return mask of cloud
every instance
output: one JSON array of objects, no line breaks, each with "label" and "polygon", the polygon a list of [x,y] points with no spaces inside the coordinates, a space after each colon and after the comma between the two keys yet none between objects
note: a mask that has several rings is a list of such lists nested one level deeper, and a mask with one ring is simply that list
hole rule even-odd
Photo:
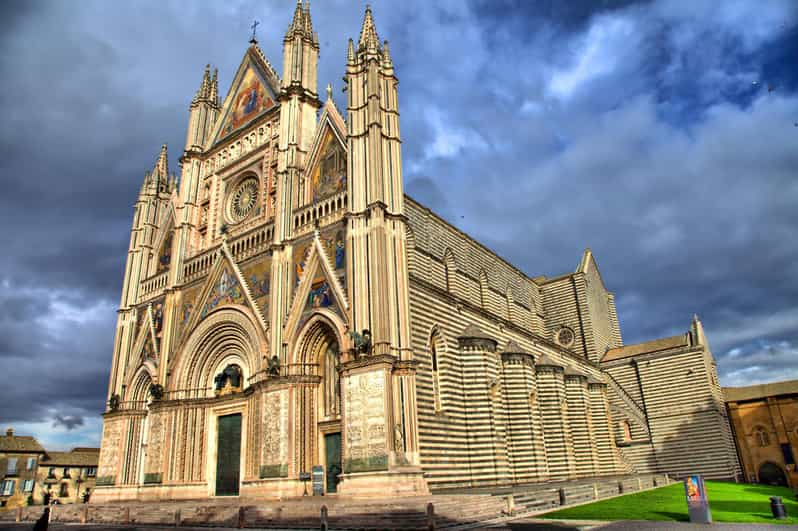
[{"label": "cloud", "polygon": [[69,416],[55,415],[52,426],[55,427],[62,426],[69,431],[73,430],[77,427],[84,425],[84,418],[80,416]]},{"label": "cloud", "polygon": [[[793,67],[798,39],[798,17],[795,2],[588,2],[445,1],[396,3],[379,0],[373,6],[380,37],[389,39],[398,77],[405,184],[409,193],[534,276],[573,271],[585,246],[593,249],[608,287],[615,292],[626,343],[685,332],[693,312],[703,319],[725,385],[796,376],[798,248],[791,244],[798,225],[795,140],[798,117],[798,74]],[[75,3],[3,3],[0,107],[6,123],[0,132],[0,222],[4,227],[0,265],[0,371],[23,383],[0,388],[0,420],[58,446],[97,444],[110,367],[116,316],[135,196],[162,143],[168,141],[173,172],[178,170],[190,102],[206,62],[220,67],[221,90],[226,91],[248,43],[250,20],[261,20],[258,37],[264,51],[280,71],[282,32],[291,15],[291,3],[246,1],[231,3],[138,2],[135,6],[90,1]],[[363,6],[333,0],[312,7],[321,46],[319,87],[333,82],[338,107],[347,108],[340,90],[348,37],[358,37]]]}]

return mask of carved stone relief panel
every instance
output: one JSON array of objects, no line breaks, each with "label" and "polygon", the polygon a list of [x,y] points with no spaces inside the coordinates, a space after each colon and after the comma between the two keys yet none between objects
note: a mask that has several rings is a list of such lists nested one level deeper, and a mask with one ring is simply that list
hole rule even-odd
[{"label": "carved stone relief panel", "polygon": [[263,419],[263,455],[260,473],[260,478],[275,477],[286,477],[288,470],[288,406],[289,398],[287,389],[267,393],[264,398]]},{"label": "carved stone relief panel", "polygon": [[382,370],[350,375],[346,380],[345,392],[346,452],[344,463],[344,472],[349,473],[376,470],[385,470],[387,466],[387,457],[385,409],[385,375]]},{"label": "carved stone relief panel", "polygon": [[157,414],[150,414],[149,423],[149,438],[147,446],[147,455],[145,465],[145,469],[144,484],[162,483],[162,471],[164,447],[165,425],[163,415]]},{"label": "carved stone relief panel", "polygon": [[123,433],[127,423],[125,418],[113,418],[104,420],[103,434],[98,466],[97,481],[97,485],[111,485],[115,484],[120,464],[121,452],[121,446],[123,439]]}]

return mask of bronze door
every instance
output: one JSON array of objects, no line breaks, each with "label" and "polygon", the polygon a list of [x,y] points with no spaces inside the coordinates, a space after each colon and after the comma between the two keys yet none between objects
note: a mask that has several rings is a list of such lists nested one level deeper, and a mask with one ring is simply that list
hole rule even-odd
[{"label": "bronze door", "polygon": [[241,436],[241,414],[235,414],[218,417],[217,459],[216,480],[216,496],[237,496],[239,492],[240,458]]},{"label": "bronze door", "polygon": [[341,433],[325,434],[326,472],[326,493],[337,493],[337,485],[339,481],[338,475],[342,472],[341,463]]}]

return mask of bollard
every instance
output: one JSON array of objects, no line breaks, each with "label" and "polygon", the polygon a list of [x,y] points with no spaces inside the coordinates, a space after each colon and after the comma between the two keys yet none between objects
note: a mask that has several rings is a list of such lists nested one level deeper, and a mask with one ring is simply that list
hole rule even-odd
[{"label": "bollard", "polygon": [[598,483],[593,482],[593,498],[594,500],[598,500],[599,498],[599,488]]},{"label": "bollard", "polygon": [[180,509],[176,509],[174,515],[174,519],[175,527],[180,527],[181,523],[181,513]]},{"label": "bollard", "polygon": [[565,506],[567,501],[565,489],[563,488],[559,488],[561,489],[558,489],[559,502],[560,506]]},{"label": "bollard", "polygon": [[80,519],[80,523],[82,524],[86,524],[88,520],[88,506],[84,505],[81,510]]},{"label": "bollard", "polygon": [[130,508],[126,507],[123,513],[123,523],[125,524],[129,524],[130,522]]},{"label": "bollard", "polygon": [[244,528],[245,526],[245,509],[242,505],[242,507],[239,507],[238,516],[238,523],[237,527],[240,528]]},{"label": "bollard", "polygon": [[21,522],[22,520],[22,514],[23,510],[21,506],[17,508],[16,515],[16,522]]},{"label": "bollard", "polygon": [[435,515],[434,510],[434,506],[431,502],[426,505],[427,531],[435,531],[436,527]]},{"label": "bollard", "polygon": [[786,509],[780,496],[774,496],[770,497],[771,507],[772,514],[775,519],[783,519],[787,518],[787,514]]},{"label": "bollard", "polygon": [[618,485],[618,492],[619,494],[623,494],[624,492],[623,482],[619,480]]},{"label": "bollard", "polygon": [[320,527],[321,531],[328,531],[329,527],[328,526],[328,510],[326,505],[322,505],[320,511]]}]

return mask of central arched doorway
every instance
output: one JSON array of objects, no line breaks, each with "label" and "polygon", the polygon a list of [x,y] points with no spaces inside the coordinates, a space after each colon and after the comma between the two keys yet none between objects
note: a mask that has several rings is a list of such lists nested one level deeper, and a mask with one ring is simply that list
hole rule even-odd
[{"label": "central arched doorway", "polygon": [[758,475],[759,483],[764,484],[778,486],[788,486],[785,474],[781,467],[771,462],[765,462],[760,467]]},{"label": "central arched doorway", "polygon": [[309,322],[300,342],[298,357],[311,373],[319,377],[307,387],[300,398],[300,406],[303,412],[302,418],[304,427],[301,431],[303,454],[302,463],[303,471],[323,473],[323,487],[325,493],[336,493],[342,469],[341,448],[341,411],[342,407],[340,373],[341,349],[338,333],[326,319],[320,317]]}]

